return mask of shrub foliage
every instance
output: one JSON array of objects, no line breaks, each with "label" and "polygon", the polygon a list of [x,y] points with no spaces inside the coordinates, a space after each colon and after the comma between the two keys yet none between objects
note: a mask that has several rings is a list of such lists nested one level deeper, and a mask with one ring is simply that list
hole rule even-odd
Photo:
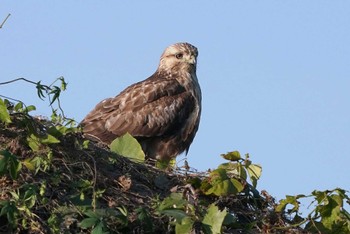
[{"label": "shrub foliage", "polygon": [[[49,102],[52,109],[51,118],[33,117],[30,113],[36,107],[12,98],[1,96],[0,105],[0,233],[92,233],[96,234],[109,233],[350,233],[350,216],[344,207],[349,201],[348,192],[339,188],[323,191],[314,191],[309,195],[288,196],[278,202],[266,191],[258,191],[256,187],[262,172],[261,166],[252,162],[248,154],[242,156],[237,150],[220,155],[228,161],[214,169],[203,172],[199,172],[187,165],[178,168],[173,161],[164,168],[164,163],[145,161],[144,155],[136,140],[127,134],[115,140],[110,147],[97,142],[90,142],[82,137],[81,130],[72,119],[68,119],[64,114],[60,101],[61,92],[65,90],[67,84],[62,76],[49,86],[22,78],[0,84],[5,85],[21,80],[35,85],[38,97]],[[309,200],[314,208],[305,218],[300,215],[300,202],[304,199]]]}]

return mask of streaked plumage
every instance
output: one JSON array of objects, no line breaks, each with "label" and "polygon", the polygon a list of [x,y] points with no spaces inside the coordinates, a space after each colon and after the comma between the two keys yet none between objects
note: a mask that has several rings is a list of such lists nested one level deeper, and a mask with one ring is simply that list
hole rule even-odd
[{"label": "streaked plumage", "polygon": [[199,126],[201,110],[201,92],[196,73],[196,65],[198,53],[197,48],[187,43],[177,43],[166,48],[161,57],[158,69],[152,76],[145,80],[131,85],[115,97],[106,99],[101,102],[86,116],[82,122],[84,135],[89,138],[94,138],[108,144],[118,137],[128,132],[136,138],[140,143],[147,157],[163,160],[168,160],[185,151],[187,152],[194,138]]}]

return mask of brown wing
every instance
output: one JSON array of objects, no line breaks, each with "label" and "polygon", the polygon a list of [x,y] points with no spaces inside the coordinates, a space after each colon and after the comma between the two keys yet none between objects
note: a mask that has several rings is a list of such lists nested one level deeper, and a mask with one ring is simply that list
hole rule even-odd
[{"label": "brown wing", "polygon": [[137,83],[129,87],[116,97],[107,99],[99,103],[94,110],[90,112],[82,122],[85,134],[96,137],[104,142],[109,143],[117,137],[122,135],[127,132],[136,137],[146,137],[166,135],[172,134],[176,130],[180,129],[182,125],[190,115],[195,101],[191,93],[186,91],[176,80],[160,79],[150,78],[142,82]]}]

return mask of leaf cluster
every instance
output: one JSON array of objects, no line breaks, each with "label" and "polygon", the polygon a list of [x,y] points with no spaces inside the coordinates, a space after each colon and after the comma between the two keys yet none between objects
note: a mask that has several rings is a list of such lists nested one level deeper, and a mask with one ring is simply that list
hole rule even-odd
[{"label": "leaf cluster", "polygon": [[[309,195],[300,194],[295,196],[287,195],[285,199],[282,199],[276,207],[276,211],[291,216],[291,225],[305,225],[304,229],[313,233],[350,233],[350,213],[345,208],[345,204],[350,204],[350,200],[349,196],[345,190],[338,188],[337,189],[321,191],[315,190]],[[311,199],[310,206],[314,207],[310,213],[305,217],[300,217],[300,203],[302,199]]]}]

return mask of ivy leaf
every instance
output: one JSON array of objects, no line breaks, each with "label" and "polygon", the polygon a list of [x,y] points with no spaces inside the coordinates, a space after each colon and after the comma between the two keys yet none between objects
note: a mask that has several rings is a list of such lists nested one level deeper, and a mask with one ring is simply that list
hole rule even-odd
[{"label": "ivy leaf", "polygon": [[1,121],[7,124],[7,123],[11,123],[11,119],[7,109],[6,105],[2,99],[0,97],[0,121]]},{"label": "ivy leaf", "polygon": [[175,229],[175,233],[178,234],[182,234],[191,233],[194,222],[190,217],[186,216],[181,221],[176,223]]},{"label": "ivy leaf", "polygon": [[260,177],[262,172],[262,167],[260,165],[254,164],[248,164],[248,166],[246,168],[249,176],[252,182],[253,187],[256,188],[257,182],[257,181]]},{"label": "ivy leaf", "polygon": [[224,163],[218,166],[220,167],[217,168],[221,168],[228,171],[230,173],[232,173],[242,179],[246,180],[247,178],[247,174],[246,170],[242,164],[243,163],[237,162],[234,163],[230,162],[228,163]]},{"label": "ivy leaf", "polygon": [[337,194],[333,194],[328,196],[327,197],[325,204],[318,207],[322,218],[321,219],[321,223],[327,228],[331,230],[340,224],[341,210],[343,210],[343,199]]},{"label": "ivy leaf", "polygon": [[210,194],[214,194],[218,196],[222,196],[232,194],[236,194],[240,192],[244,189],[244,187],[237,179],[233,178],[229,178],[225,170],[223,169],[216,169],[210,173],[210,183],[211,187],[206,191],[205,190],[205,194],[209,195]]},{"label": "ivy leaf", "polygon": [[215,204],[211,204],[202,222],[204,225],[203,229],[204,233],[213,234],[220,234],[221,232],[222,224],[227,214],[227,212],[226,210],[220,211],[216,205]]},{"label": "ivy leaf", "polygon": [[286,195],[286,198],[281,200],[280,201],[276,208],[276,211],[279,212],[283,212],[288,204],[294,206],[286,212],[290,213],[297,212],[299,209],[299,203],[298,199],[306,197],[306,196],[302,194],[294,196]]},{"label": "ivy leaf", "polygon": [[115,153],[122,156],[126,157],[133,161],[138,162],[144,162],[145,158],[145,155],[140,144],[139,143],[135,138],[128,133],[127,133],[122,136],[115,139],[110,145],[110,150]]}]

